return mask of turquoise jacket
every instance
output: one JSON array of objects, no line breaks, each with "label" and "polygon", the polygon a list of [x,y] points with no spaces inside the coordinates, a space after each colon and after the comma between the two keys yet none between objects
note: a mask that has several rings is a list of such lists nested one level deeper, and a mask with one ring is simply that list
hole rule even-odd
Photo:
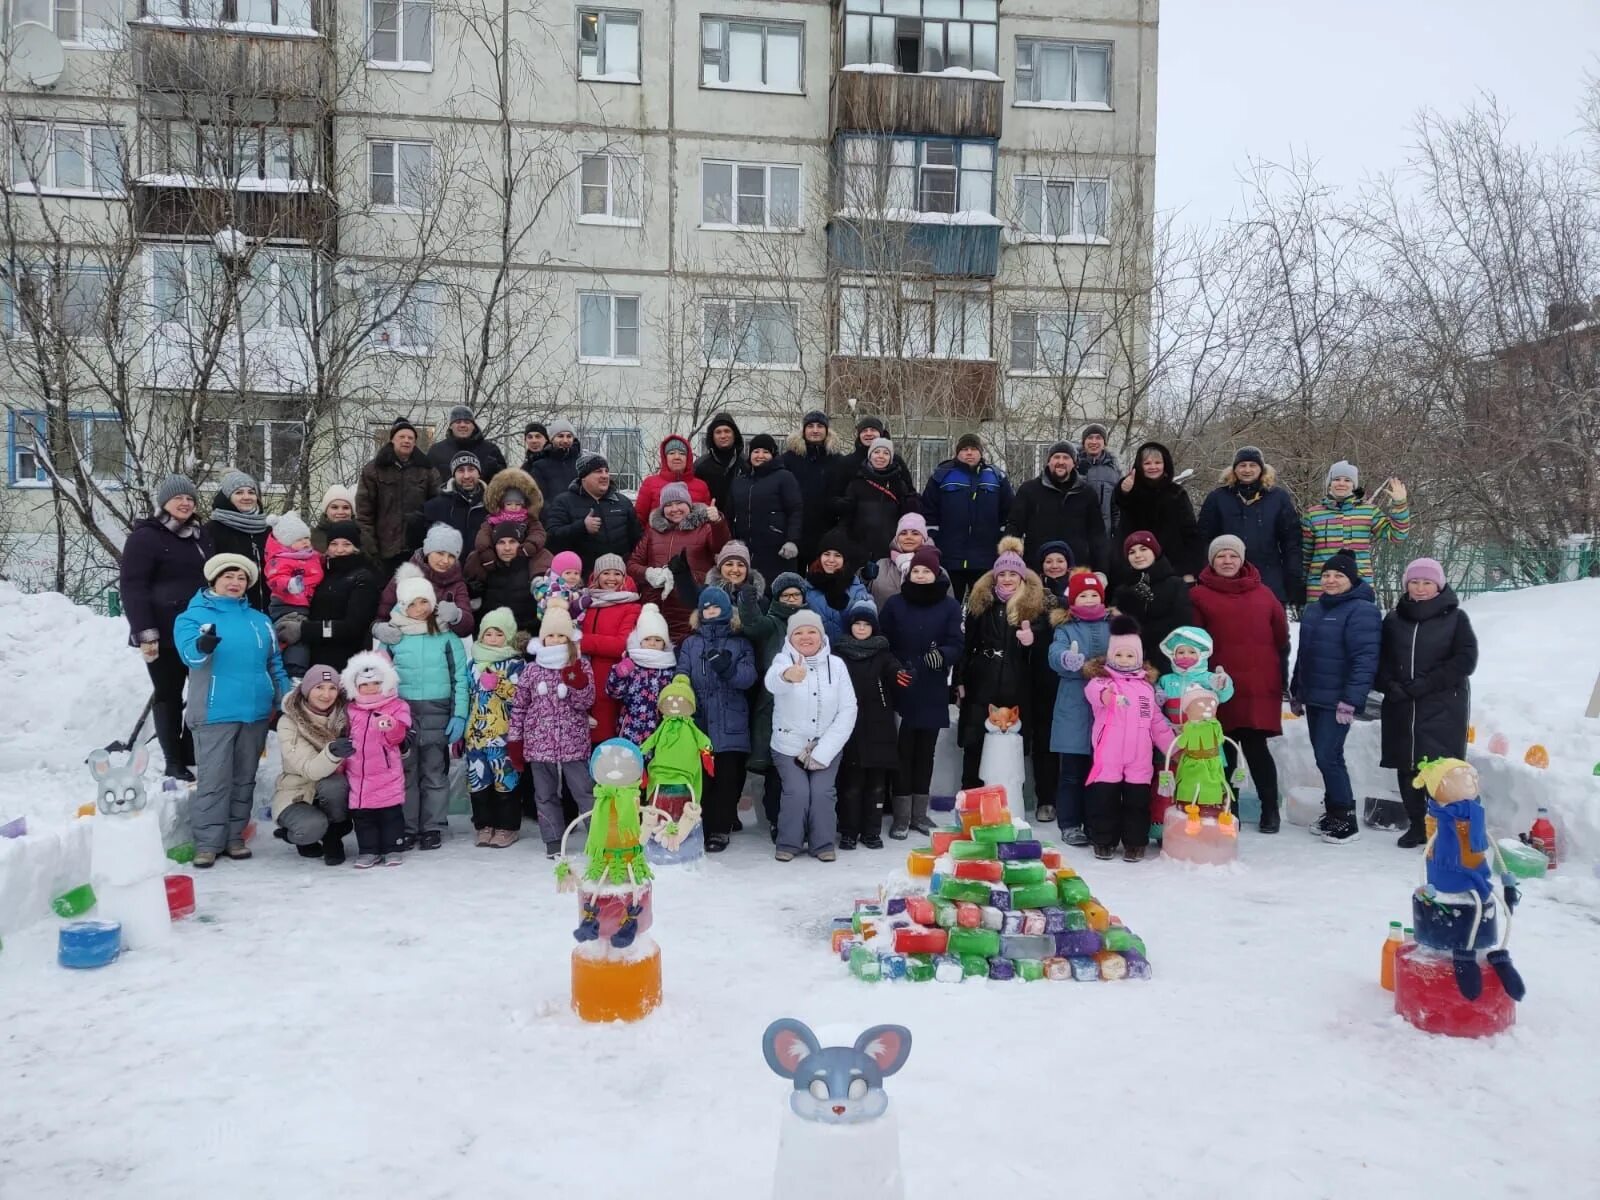
[{"label": "turquoise jacket", "polygon": [[399,695],[408,701],[450,700],[452,716],[466,720],[469,707],[468,671],[471,666],[470,657],[461,639],[452,633],[442,632],[434,633],[405,634],[398,643],[388,647],[399,675]]},{"label": "turquoise jacket", "polygon": [[[227,723],[248,723],[267,720],[290,688],[270,619],[242,598],[223,597],[206,588],[199,591],[175,620],[174,641],[181,659],[190,671],[184,720],[191,726]],[[213,626],[220,640],[212,653],[202,653],[196,643],[206,625]]]}]

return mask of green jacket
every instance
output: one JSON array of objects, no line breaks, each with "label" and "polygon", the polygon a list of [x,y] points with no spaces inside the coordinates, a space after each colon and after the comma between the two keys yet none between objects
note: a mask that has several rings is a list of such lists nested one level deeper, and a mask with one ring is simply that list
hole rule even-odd
[{"label": "green jacket", "polygon": [[704,764],[711,754],[711,741],[690,716],[664,716],[661,722],[640,748],[647,758],[649,785],[652,791],[666,785],[687,786],[695,803],[700,803]]}]

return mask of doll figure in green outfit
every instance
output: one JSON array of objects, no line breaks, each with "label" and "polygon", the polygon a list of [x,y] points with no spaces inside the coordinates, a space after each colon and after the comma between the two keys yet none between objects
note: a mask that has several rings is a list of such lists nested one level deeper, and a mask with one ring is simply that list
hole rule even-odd
[{"label": "doll figure in green outfit", "polygon": [[714,771],[711,741],[695,722],[696,698],[688,676],[679,674],[661,691],[657,705],[662,720],[640,748],[648,759],[648,785],[651,803],[670,818],[664,824],[653,823],[647,834],[669,850],[677,851],[700,819],[703,776]]},{"label": "doll figure in green outfit", "polygon": [[609,939],[610,945],[623,950],[632,944],[639,930],[639,919],[649,896],[653,874],[643,850],[643,828],[652,816],[663,816],[640,804],[640,784],[644,767],[640,749],[624,739],[608,739],[593,750],[589,764],[595,782],[593,809],[569,824],[567,832],[587,819],[589,826],[584,848],[584,867],[580,877],[565,858],[555,870],[559,890],[580,892],[580,923],[573,936],[579,943],[597,940],[601,935],[601,905],[620,902],[625,906],[624,915]]},{"label": "doll figure in green outfit", "polygon": [[[1219,699],[1213,691],[1192,683],[1183,691],[1180,703],[1183,720],[1166,755],[1166,768],[1160,775],[1159,792],[1184,809],[1188,819],[1186,831],[1192,834],[1199,832],[1202,815],[1214,816],[1220,829],[1237,834],[1237,825],[1229,809],[1234,796],[1223,758],[1223,744],[1229,742],[1216,715]],[[1231,783],[1234,787],[1241,781],[1237,771]],[[1175,773],[1172,766],[1174,754],[1179,755]]]}]

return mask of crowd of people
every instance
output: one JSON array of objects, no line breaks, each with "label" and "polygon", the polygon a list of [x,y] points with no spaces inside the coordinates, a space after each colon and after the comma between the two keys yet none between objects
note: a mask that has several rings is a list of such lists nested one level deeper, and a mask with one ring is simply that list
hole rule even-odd
[{"label": "crowd of people", "polygon": [[[1407,492],[1394,478],[1369,502],[1352,463],[1333,464],[1323,497],[1301,512],[1258,449],[1243,446],[1197,514],[1163,444],[1143,443],[1124,472],[1098,424],[1050,447],[1038,475],[1015,486],[968,433],[919,489],[880,418],[863,417],[843,450],[825,412],[808,412],[793,437],[746,436],[726,412],[711,419],[699,450],[679,433],[660,441],[657,468],[630,499],[566,420],[528,423],[521,466],[513,466],[460,406],[425,453],[412,423],[399,418],[354,488],[328,487],[313,518],[264,515],[258,483],[241,470],[224,471],[204,521],[195,484],[173,474],[156,491],[157,511],[129,533],[122,561],[122,603],[153,684],[153,720],[169,775],[193,782],[196,865],[252,856],[244,840],[258,760],[275,727],[283,766],[272,800],[277,834],[305,855],[340,864],[352,831],[363,867],[443,844],[452,756],[464,759],[478,846],[508,848],[530,815],[553,856],[569,819],[591,805],[590,747],[618,735],[650,748],[663,713],[691,713],[708,762],[702,802],[707,851],[720,852],[742,827],[738,801],[754,775],[778,860],[817,858],[927,832],[935,757],[942,736],[960,748],[962,786],[975,786],[994,720],[1021,720],[1036,824],[1055,823],[1064,841],[1137,862],[1149,847],[1152,783],[1185,687],[1217,692],[1231,774],[1236,743],[1261,802],[1260,832],[1279,830],[1279,785],[1269,741],[1281,733],[1284,699],[1306,722],[1326,791],[1321,836],[1336,843],[1359,837],[1343,742],[1373,687],[1383,693],[1383,764],[1396,770],[1411,823],[1401,845],[1422,843],[1424,797],[1410,783],[1419,759],[1463,752],[1476,642],[1438,563],[1420,558],[1405,568],[1405,595],[1385,617],[1369,584],[1373,541],[1408,537]],[[1289,663],[1289,609],[1303,606],[1298,659]]]}]

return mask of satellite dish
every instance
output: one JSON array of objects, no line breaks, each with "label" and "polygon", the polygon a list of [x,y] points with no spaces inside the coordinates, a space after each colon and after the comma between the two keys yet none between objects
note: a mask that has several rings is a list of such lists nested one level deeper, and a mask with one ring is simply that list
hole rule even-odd
[{"label": "satellite dish", "polygon": [[346,261],[342,261],[333,270],[333,282],[338,289],[352,293],[358,293],[363,290],[366,280],[365,274],[353,263]]},{"label": "satellite dish", "polygon": [[62,75],[65,60],[62,45],[52,30],[39,22],[17,22],[12,28],[11,59],[15,72],[33,87],[43,89],[51,88]]}]

